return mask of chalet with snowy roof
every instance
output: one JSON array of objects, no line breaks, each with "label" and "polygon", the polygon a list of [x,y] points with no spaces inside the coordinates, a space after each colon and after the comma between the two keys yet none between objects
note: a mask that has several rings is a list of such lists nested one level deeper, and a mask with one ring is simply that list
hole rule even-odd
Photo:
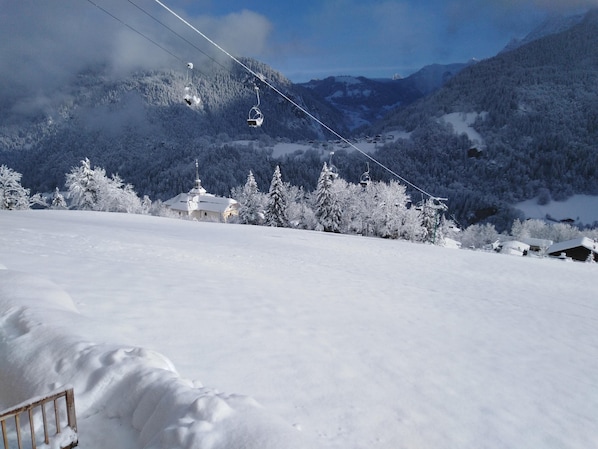
[{"label": "chalet with snowy roof", "polygon": [[164,202],[169,209],[176,212],[181,216],[187,217],[201,221],[227,222],[230,217],[238,214],[238,202],[231,198],[220,197],[209,193],[201,186],[201,181],[198,175],[198,165],[196,161],[196,179],[193,188],[187,193],[182,193]]},{"label": "chalet with snowy roof", "polygon": [[586,237],[582,237],[562,242],[556,243],[549,247],[547,252],[549,256],[568,258],[580,261],[589,261],[591,256],[595,262],[598,262],[598,242]]},{"label": "chalet with snowy roof", "polygon": [[506,254],[522,256],[527,255],[530,249],[530,245],[520,241],[511,240],[511,241],[500,242],[497,246],[497,251],[503,254]]},{"label": "chalet with snowy roof", "polygon": [[530,246],[529,250],[536,253],[545,254],[548,248],[555,243],[551,240],[547,239],[534,238],[528,237],[520,237],[519,240],[524,243]]}]

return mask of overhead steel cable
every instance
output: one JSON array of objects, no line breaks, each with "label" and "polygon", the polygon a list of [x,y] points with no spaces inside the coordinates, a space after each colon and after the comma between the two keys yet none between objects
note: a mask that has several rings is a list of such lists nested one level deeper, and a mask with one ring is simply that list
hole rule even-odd
[{"label": "overhead steel cable", "polygon": [[[431,194],[405,178],[361,149],[352,142],[343,136],[311,113],[305,108],[292,99],[266,79],[264,75],[255,71],[241,60],[230,53],[209,37],[186,20],[169,7],[159,0],[153,0],[168,12],[227,56],[240,66],[291,104],[340,140],[407,185],[433,200],[445,201],[447,198],[440,198]],[[90,3],[117,21],[184,64],[187,64],[183,59],[145,34],[139,31],[110,12],[92,0],[86,0]],[[191,42],[135,3],[131,0],[127,1],[148,16],[182,40],[223,68],[226,69],[221,63]]]},{"label": "overhead steel cable", "polygon": [[169,54],[176,59],[184,63],[186,62],[182,58],[178,56],[149,37],[136,29],[113,14],[98,4],[91,0],[86,0],[91,4],[95,6],[99,9],[137,34]]},{"label": "overhead steel cable", "polygon": [[165,4],[160,0],[153,0],[158,4],[188,27],[207,41],[267,86],[332,134],[345,143],[400,180],[411,187],[430,198],[441,201],[446,200],[446,198],[440,198],[429,193],[403,177],[361,149],[308,111],[277,88],[265,78],[265,76],[256,72],[242,61],[230,53],[209,37],[186,20]]},{"label": "overhead steel cable", "polygon": [[157,18],[141,7],[131,0],[127,0],[128,2],[142,12],[176,36],[198,51],[203,54],[215,63],[223,67],[221,68],[228,69],[217,60],[190,41]]}]

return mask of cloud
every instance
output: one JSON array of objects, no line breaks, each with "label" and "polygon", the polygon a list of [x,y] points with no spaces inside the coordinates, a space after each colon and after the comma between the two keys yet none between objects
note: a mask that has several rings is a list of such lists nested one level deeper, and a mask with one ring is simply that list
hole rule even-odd
[{"label": "cloud", "polygon": [[[21,112],[27,111],[26,103],[34,109],[52,102],[52,97],[62,88],[71,84],[74,76],[89,66],[101,64],[111,69],[113,74],[120,76],[134,69],[142,69],[183,66],[181,61],[197,61],[206,56],[160,24],[157,19],[209,55],[220,58],[216,49],[157,4],[145,5],[144,9],[151,17],[138,7],[122,0],[53,0],[48,2],[36,0],[24,0],[12,1],[0,0],[0,80],[0,99],[5,106],[18,104]],[[242,11],[219,18],[201,16],[184,18],[199,28],[233,54],[259,56],[264,50],[272,26],[263,16],[249,11]]]},{"label": "cloud", "polygon": [[248,10],[242,10],[241,12],[233,13],[218,19],[211,18],[199,20],[204,23],[208,22],[207,28],[213,32],[213,38],[220,46],[233,53],[237,56],[241,55],[246,56],[259,57],[264,51],[268,44],[268,39],[272,30],[272,25],[264,16]]}]

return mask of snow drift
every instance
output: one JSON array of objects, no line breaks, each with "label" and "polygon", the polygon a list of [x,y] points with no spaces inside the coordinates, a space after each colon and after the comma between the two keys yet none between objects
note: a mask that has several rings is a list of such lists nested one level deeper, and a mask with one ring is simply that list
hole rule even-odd
[{"label": "snow drift", "polygon": [[85,341],[82,337],[67,331],[80,317],[70,296],[53,283],[25,273],[2,269],[0,273],[0,353],[2,360],[0,367],[0,399],[5,407],[59,388],[65,383],[75,386],[77,414],[84,418],[99,413],[108,418],[118,418],[130,424],[138,433],[139,447],[157,449],[228,448],[237,447],[263,449],[306,447],[298,431],[278,418],[268,414],[252,397],[224,394],[181,378],[170,361],[156,352],[136,347],[122,347]]},{"label": "snow drift", "polygon": [[598,306],[596,302],[596,264],[450,249],[401,241],[279,228],[196,222],[126,214],[76,211],[0,211],[0,263],[6,266],[0,278],[0,407],[7,407],[65,384],[74,385],[81,449],[208,448],[434,449],[503,448],[589,449],[598,442]]}]

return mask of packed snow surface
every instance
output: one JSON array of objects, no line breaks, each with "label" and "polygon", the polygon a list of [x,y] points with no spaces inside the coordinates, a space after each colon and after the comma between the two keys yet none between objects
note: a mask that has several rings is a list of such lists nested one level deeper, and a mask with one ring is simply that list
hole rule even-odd
[{"label": "packed snow surface", "polygon": [[69,385],[74,385],[81,449],[201,448],[290,449],[512,448],[585,449],[598,446],[598,302],[596,292],[598,265],[450,249],[400,241],[275,228],[207,223],[126,214],[66,211],[0,211],[0,296],[0,409]]}]

